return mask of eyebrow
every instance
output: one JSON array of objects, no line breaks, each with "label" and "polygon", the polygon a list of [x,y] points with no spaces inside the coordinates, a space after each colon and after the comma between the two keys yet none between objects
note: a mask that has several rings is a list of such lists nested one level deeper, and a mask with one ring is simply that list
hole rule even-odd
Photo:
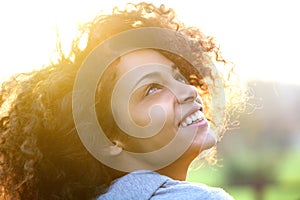
[{"label": "eyebrow", "polygon": [[152,72],[143,76],[135,83],[134,88],[141,82],[146,79],[154,77],[158,77],[156,76],[161,77],[162,77],[161,73],[159,72]]},{"label": "eyebrow", "polygon": [[[155,71],[153,72],[152,72],[143,76],[135,83],[134,88],[142,81],[148,78],[157,77],[155,76],[162,77],[161,73],[156,71]],[[178,71],[179,73],[179,67],[178,69],[177,65],[173,64],[169,66],[172,68],[172,73],[174,73],[174,71]]]},{"label": "eyebrow", "polygon": [[176,72],[180,73],[179,67],[175,64],[173,64],[172,66],[171,64],[172,70],[172,72]]}]

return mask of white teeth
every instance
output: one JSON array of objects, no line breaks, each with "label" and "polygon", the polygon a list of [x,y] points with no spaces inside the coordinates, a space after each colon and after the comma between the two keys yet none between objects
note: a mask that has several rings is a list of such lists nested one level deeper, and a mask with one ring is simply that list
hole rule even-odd
[{"label": "white teeth", "polygon": [[200,111],[198,111],[196,112],[197,118],[203,118],[204,116],[202,112]]},{"label": "white teeth", "polygon": [[185,121],[188,125],[192,123],[192,121],[193,121],[191,117],[187,117]]},{"label": "white teeth", "polygon": [[198,117],[195,112],[191,117],[194,122]]},{"label": "white teeth", "polygon": [[184,128],[185,127],[189,125],[198,120],[202,120],[204,118],[204,114],[199,110],[197,111],[186,118],[181,124]]}]

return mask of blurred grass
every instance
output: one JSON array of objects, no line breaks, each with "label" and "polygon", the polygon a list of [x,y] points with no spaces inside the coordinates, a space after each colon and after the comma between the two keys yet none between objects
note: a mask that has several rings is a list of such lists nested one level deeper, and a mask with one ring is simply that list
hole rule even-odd
[{"label": "blurred grass", "polygon": [[293,187],[279,186],[275,186],[267,187],[264,193],[264,199],[269,200],[300,200],[300,185],[296,186],[296,185]]},{"label": "blurred grass", "polygon": [[[230,194],[237,200],[300,200],[300,151],[293,149],[284,154],[278,155],[278,162],[276,163],[268,169],[261,167],[260,163],[248,163],[240,164],[245,160],[241,158],[241,154],[235,154],[238,156],[230,155],[230,159],[222,163],[223,167],[205,165],[200,168],[196,169],[191,168],[186,179],[191,182],[200,182],[215,187],[221,187]],[[252,180],[260,180],[265,181],[264,177],[272,177],[272,182],[266,182],[259,197],[255,187],[257,187],[256,183]],[[269,155],[258,155],[247,151],[243,157],[252,158],[255,156],[260,156],[267,159]],[[235,182],[234,183],[234,178],[230,177],[236,173],[238,174],[235,179],[241,179],[241,182]],[[274,157],[270,156],[269,158],[270,162],[273,162]],[[248,170],[250,165],[255,169]],[[258,170],[262,170],[261,172],[255,173]],[[236,172],[237,167],[239,167],[238,172]],[[253,162],[257,162],[254,159]],[[242,177],[243,173],[245,177]],[[255,176],[257,177],[250,177]],[[235,167],[234,166],[237,163]]]},{"label": "blurred grass", "polygon": [[278,181],[279,182],[287,186],[299,185],[298,186],[300,192],[300,150],[289,151],[288,153],[285,157],[283,161],[280,164],[279,162],[280,169],[277,174],[277,177],[276,177]]},{"label": "blurred grass", "polygon": [[227,192],[237,200],[254,200],[255,198],[255,192],[252,188],[248,187],[228,187],[223,189],[227,190],[225,191]]}]

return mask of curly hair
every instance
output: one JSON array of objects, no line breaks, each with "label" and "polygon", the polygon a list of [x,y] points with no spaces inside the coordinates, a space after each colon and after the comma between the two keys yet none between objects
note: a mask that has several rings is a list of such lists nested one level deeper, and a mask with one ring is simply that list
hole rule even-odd
[{"label": "curly hair", "polygon": [[[97,16],[95,19],[81,27],[79,36],[73,41],[71,54],[67,55],[62,54],[58,61],[36,71],[15,75],[2,84],[0,95],[0,199],[91,199],[103,193],[112,180],[124,174],[121,172],[117,172],[103,165],[87,151],[81,142],[76,131],[72,115],[72,96],[73,84],[78,70],[90,51],[101,42],[115,34],[128,30],[141,27],[158,27],[165,28],[180,32],[198,42],[203,52],[209,56],[213,62],[223,63],[222,73],[224,86],[228,89],[230,96],[227,106],[227,119],[222,129],[228,129],[229,119],[236,111],[243,109],[243,103],[244,92],[232,83],[234,74],[232,64],[225,61],[222,57],[218,46],[212,37],[205,36],[200,30],[194,27],[189,27],[179,21],[172,9],[168,9],[163,5],[157,7],[152,4],[141,3],[134,5],[128,3],[125,9],[114,8],[111,14]],[[83,50],[79,44],[84,35],[88,36],[86,45]],[[194,78],[191,82],[198,79]]]}]

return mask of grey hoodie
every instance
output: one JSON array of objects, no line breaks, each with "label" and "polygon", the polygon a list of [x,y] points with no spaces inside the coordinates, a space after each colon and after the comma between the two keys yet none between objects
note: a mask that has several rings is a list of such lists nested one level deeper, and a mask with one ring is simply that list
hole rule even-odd
[{"label": "grey hoodie", "polygon": [[191,183],[183,181],[177,181],[152,171],[141,170],[130,173],[114,181],[112,185],[109,187],[107,192],[96,199],[99,200],[149,200],[147,199],[156,200],[174,200],[172,199],[181,200],[234,200],[231,196],[222,189],[210,187],[203,184],[195,183]]}]

